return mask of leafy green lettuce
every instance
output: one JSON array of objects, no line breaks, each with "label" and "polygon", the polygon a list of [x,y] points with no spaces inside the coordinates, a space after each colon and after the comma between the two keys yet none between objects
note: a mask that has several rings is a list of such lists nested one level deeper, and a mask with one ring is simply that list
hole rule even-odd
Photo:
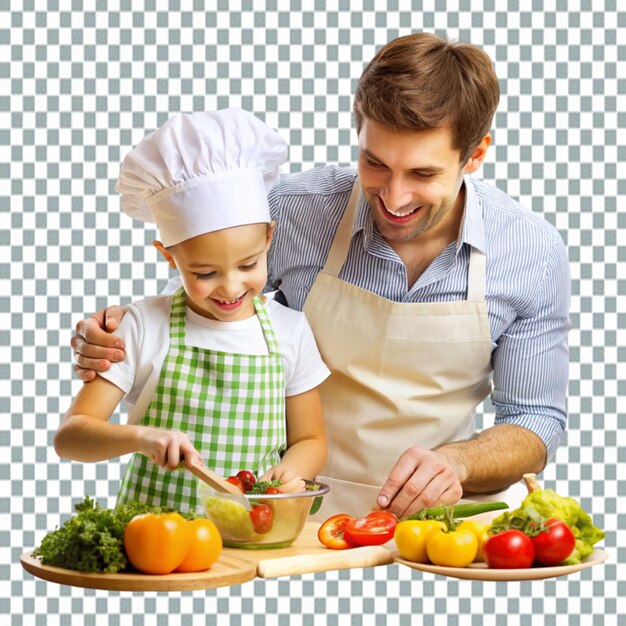
[{"label": "leafy green lettuce", "polygon": [[576,544],[573,552],[562,564],[577,564],[592,553],[594,544],[606,537],[604,531],[593,525],[592,519],[574,498],[561,496],[551,489],[537,489],[526,496],[519,509],[504,513],[492,521],[494,526],[509,524],[515,525],[515,520],[522,518],[532,517],[535,511],[545,519],[554,518],[561,519],[571,528],[576,539]]}]

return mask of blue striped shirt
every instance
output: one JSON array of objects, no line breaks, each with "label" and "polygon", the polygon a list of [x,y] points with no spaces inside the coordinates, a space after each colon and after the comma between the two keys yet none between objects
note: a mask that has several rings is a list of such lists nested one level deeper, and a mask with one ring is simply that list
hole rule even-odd
[{"label": "blue striped shirt", "polygon": [[[466,196],[464,217],[459,239],[445,248],[413,285],[409,285],[405,266],[375,227],[365,200],[361,199],[353,230],[349,253],[340,278],[395,302],[434,302],[466,299],[469,254],[472,245],[486,254],[486,297],[492,341],[493,389],[491,400],[495,410],[495,424],[514,424],[531,430],[544,441],[549,459],[554,456],[566,423],[566,392],[568,376],[567,336],[569,328],[570,277],[566,249],[555,228],[496,188],[468,176],[465,180]],[[270,207],[277,224],[269,256],[268,289],[281,291],[277,297],[292,308],[301,310],[318,272],[323,266],[340,219],[346,206],[356,171],[336,167],[324,167],[301,173],[281,177],[270,193]]]}]

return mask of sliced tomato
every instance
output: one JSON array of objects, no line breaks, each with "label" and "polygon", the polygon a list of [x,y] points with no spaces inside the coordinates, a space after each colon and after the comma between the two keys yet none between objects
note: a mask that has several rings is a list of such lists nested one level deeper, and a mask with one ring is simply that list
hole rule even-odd
[{"label": "sliced tomato", "polygon": [[387,511],[374,511],[366,516],[350,520],[345,526],[344,537],[348,542],[359,546],[376,545],[380,545],[385,543],[393,538],[397,523],[397,519],[395,515]]},{"label": "sliced tomato", "polygon": [[349,514],[341,513],[332,516],[322,523],[318,531],[318,538],[320,542],[328,548],[338,550],[353,547],[353,544],[349,543],[344,537],[344,531],[347,523],[353,519]]},{"label": "sliced tomato", "polygon": [[269,486],[266,490],[265,489],[264,495],[272,495],[281,494],[282,492],[276,487]]}]

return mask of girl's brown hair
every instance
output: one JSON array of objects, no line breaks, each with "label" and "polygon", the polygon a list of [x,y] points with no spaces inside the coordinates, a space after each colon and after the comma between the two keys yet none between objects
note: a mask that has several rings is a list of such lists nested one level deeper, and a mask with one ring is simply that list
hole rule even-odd
[{"label": "girl's brown hair", "polygon": [[490,58],[483,50],[471,44],[447,41],[429,33],[418,33],[395,39],[381,49],[364,70],[357,88],[354,101],[354,112],[358,133],[364,117],[398,131],[430,129],[446,126],[451,129],[454,148],[460,150],[460,162],[465,163],[482,138],[489,133],[493,117],[499,101],[499,84]]}]

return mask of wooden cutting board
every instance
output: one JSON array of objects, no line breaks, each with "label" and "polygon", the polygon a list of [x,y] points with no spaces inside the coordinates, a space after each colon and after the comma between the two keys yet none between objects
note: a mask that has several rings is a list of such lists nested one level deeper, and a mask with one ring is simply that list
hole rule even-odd
[{"label": "wooden cutting board", "polygon": [[[317,572],[351,568],[361,568],[393,563],[393,555],[390,549],[383,546],[371,546],[341,550],[331,550],[322,545],[317,538],[317,534],[320,524],[316,522],[307,521],[301,534],[291,546],[282,549],[252,550],[229,548],[224,548],[223,553],[238,557],[256,565],[258,577],[270,578]],[[392,541],[387,545],[393,545]]]},{"label": "wooden cutting board", "polygon": [[174,573],[166,575],[148,575],[134,572],[110,574],[104,573],[86,573],[44,565],[30,551],[22,554],[20,561],[25,570],[39,578],[60,584],[98,589],[125,591],[182,591],[204,589],[244,583],[256,577],[256,563],[242,559],[237,555],[222,553],[216,563],[208,571],[192,573]]},{"label": "wooden cutting board", "polygon": [[161,575],[147,575],[133,572],[112,574],[98,573],[86,573],[43,565],[38,558],[32,556],[32,550],[22,554],[20,561],[25,570],[39,578],[60,584],[99,589],[126,591],[180,591],[210,588],[244,583],[257,577],[268,578],[342,569],[369,567],[393,563],[393,552],[384,546],[370,546],[345,550],[331,550],[323,546],[317,538],[319,523],[309,521],[296,541],[289,547],[281,549],[255,550],[224,548],[217,562],[207,572]]}]

